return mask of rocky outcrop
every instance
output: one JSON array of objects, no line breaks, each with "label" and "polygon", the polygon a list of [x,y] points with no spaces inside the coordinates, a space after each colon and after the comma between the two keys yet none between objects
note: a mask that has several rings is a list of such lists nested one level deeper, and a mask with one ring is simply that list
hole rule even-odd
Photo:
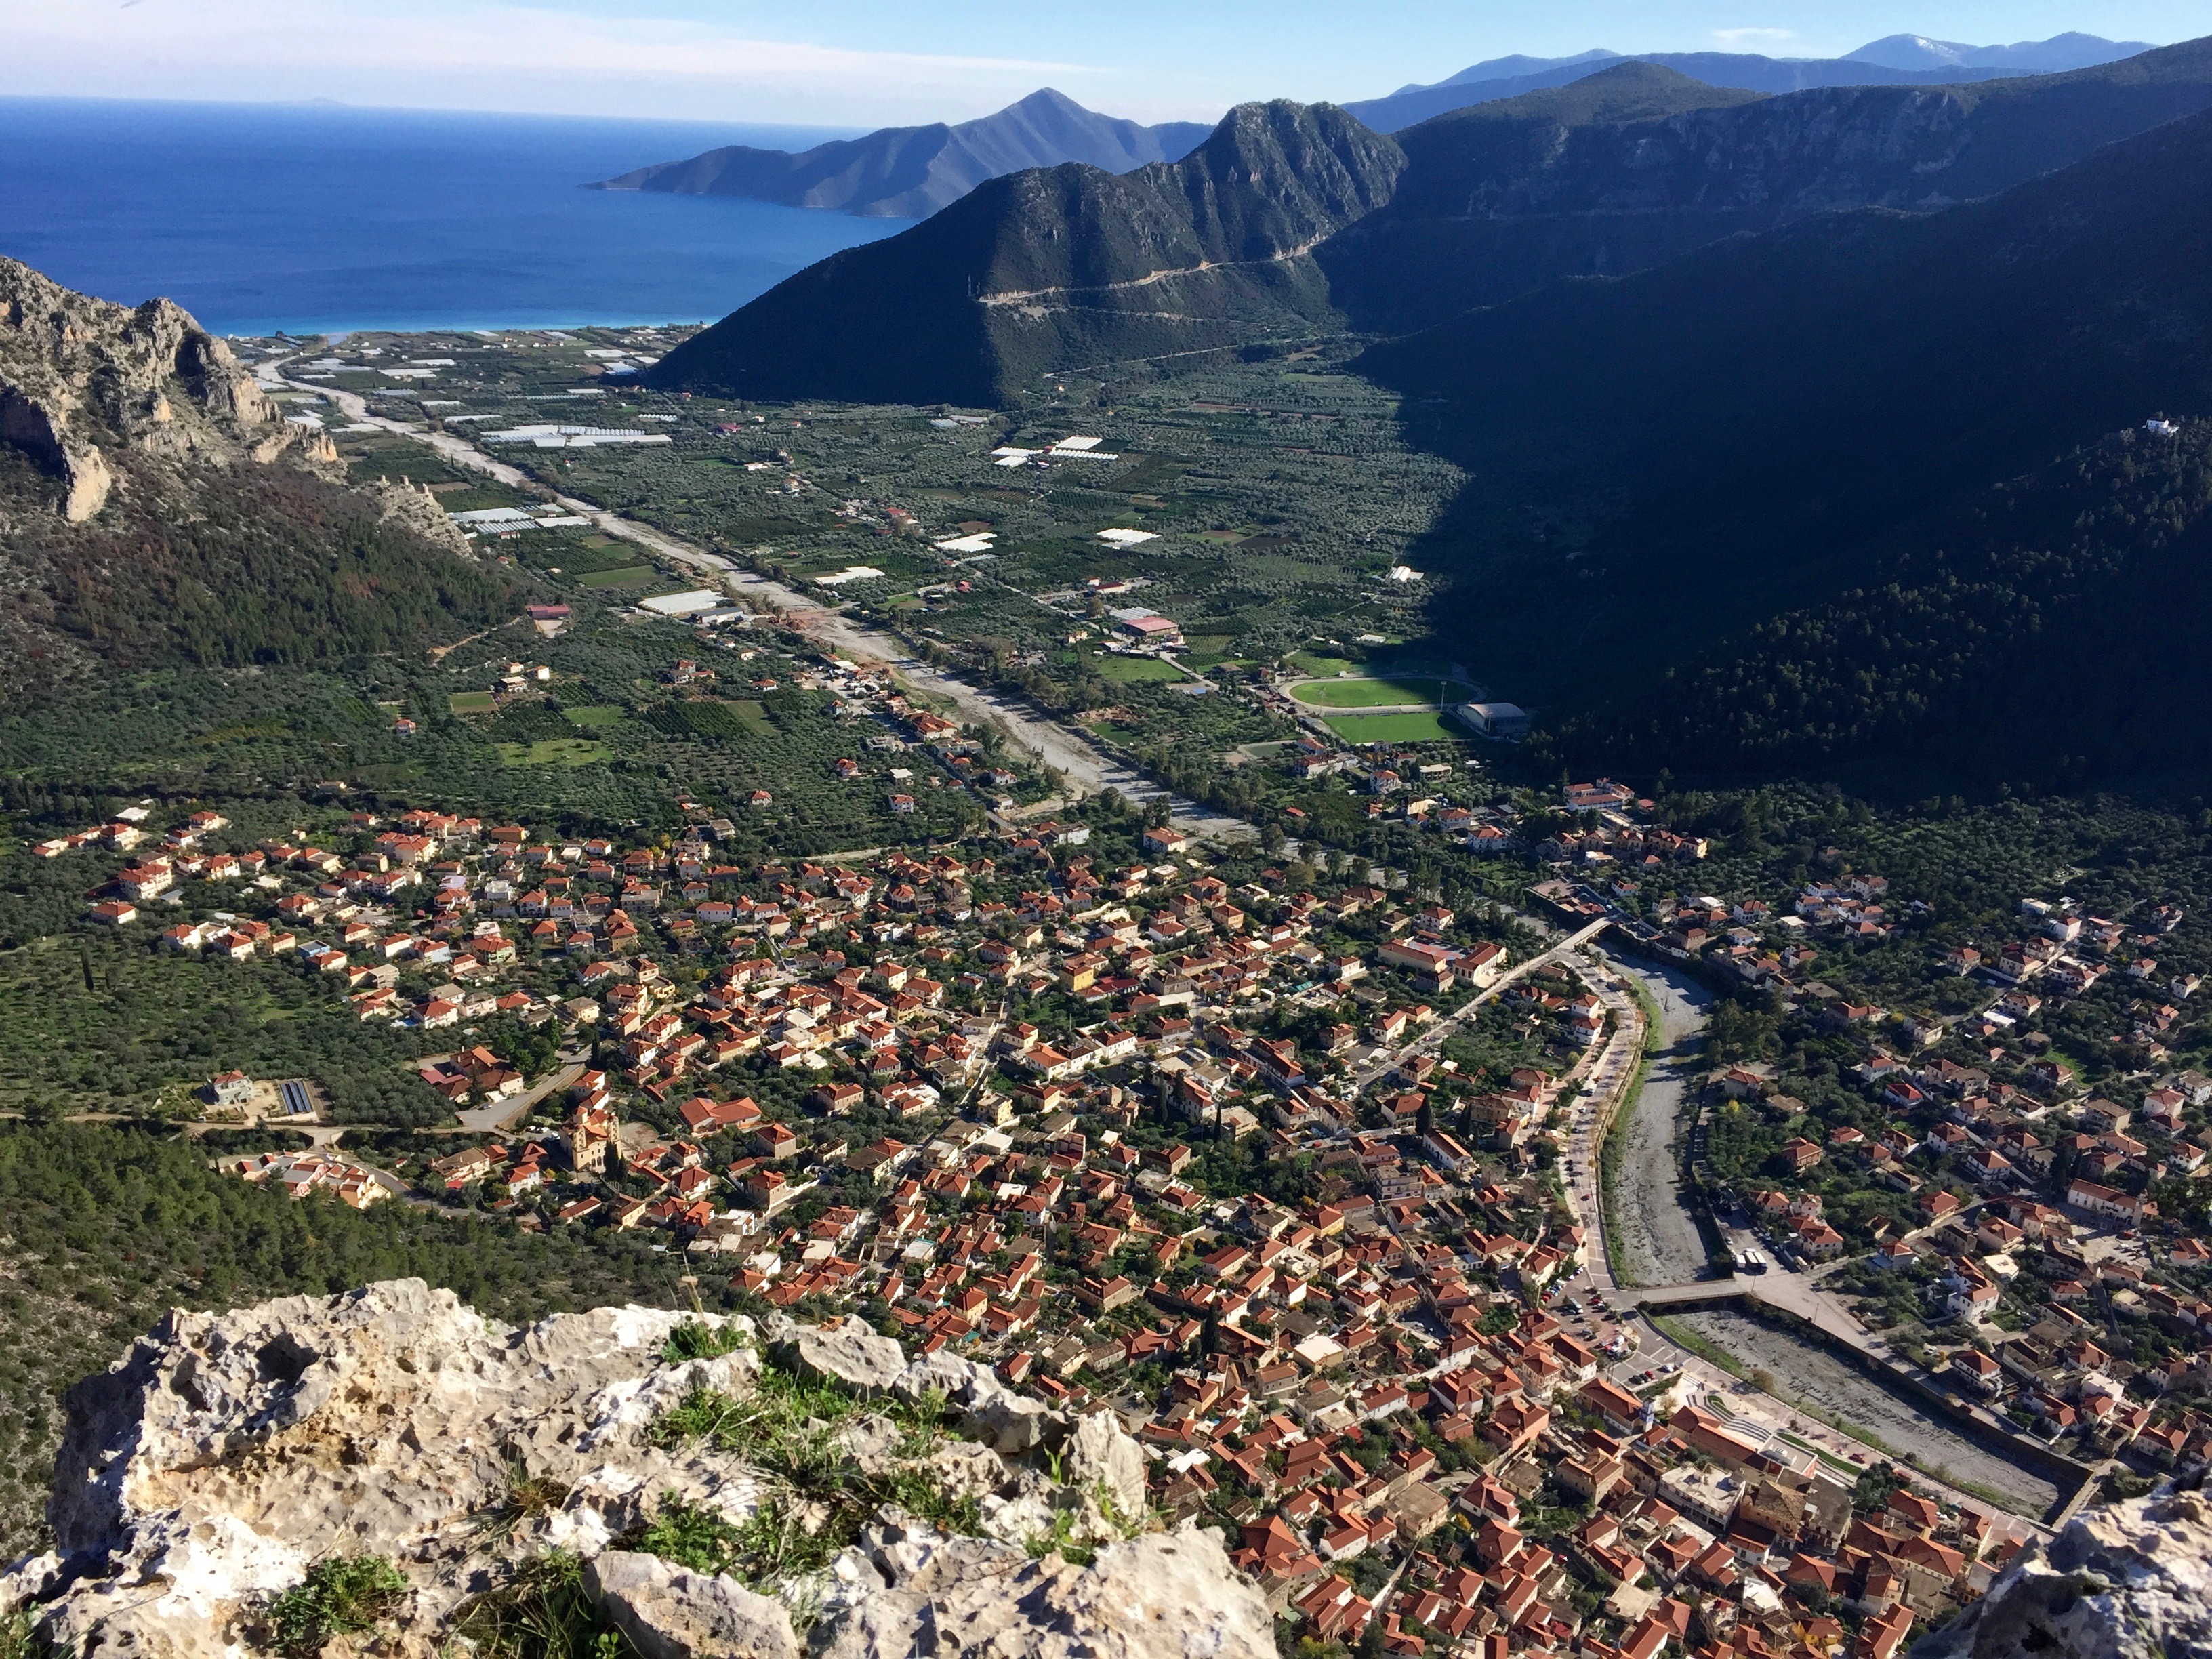
[{"label": "rocky outcrop", "polygon": [[783,1604],[750,1590],[726,1576],[693,1572],[648,1553],[609,1550],[594,1558],[585,1571],[586,1592],[604,1607],[617,1630],[645,1659],[690,1659],[712,1654],[719,1659],[798,1659],[799,1646]]},{"label": "rocky outcrop", "polygon": [[410,1618],[434,1627],[465,1597],[465,1565],[477,1553],[470,1517],[497,1513],[520,1481],[555,1483],[574,1494],[548,1529],[568,1547],[596,1552],[670,1492],[750,1511],[750,1482],[728,1460],[661,1451],[645,1438],[651,1422],[696,1385],[743,1395],[758,1365],[750,1350],[671,1367],[659,1355],[678,1315],[631,1307],[555,1318],[521,1332],[489,1323],[446,1292],[406,1279],[328,1298],[289,1298],[228,1314],[173,1313],[113,1369],[73,1389],[49,1512],[58,1548],[8,1580],[12,1599],[40,1602],[49,1633],[89,1652],[98,1638],[176,1656],[225,1652],[258,1599],[298,1583],[309,1563],[331,1553],[383,1555],[422,1567]]},{"label": "rocky outcrop", "polygon": [[[382,520],[397,524],[434,544],[461,557],[474,560],[477,555],[470,541],[428,489],[404,481],[380,483],[374,491]],[[303,459],[335,463],[339,459],[333,441],[325,431],[310,428],[304,441]]]},{"label": "rocky outcrop", "polygon": [[777,1356],[799,1375],[842,1384],[867,1396],[887,1390],[907,1368],[905,1352],[896,1340],[880,1334],[856,1315],[836,1327],[806,1327],[782,1318],[771,1324],[768,1333]]},{"label": "rocky outcrop", "polygon": [[[647,1659],[798,1659],[802,1629],[812,1651],[853,1656],[916,1652],[924,1629],[939,1652],[1264,1659],[1274,1650],[1265,1603],[1209,1533],[1146,1531],[1142,1453],[1109,1413],[1075,1422],[1005,1389],[988,1369],[939,1353],[908,1362],[896,1343],[856,1322],[817,1330],[778,1319],[764,1359],[749,1321],[630,1307],[557,1316],[519,1331],[484,1320],[447,1292],[402,1279],[334,1297],[289,1298],[225,1314],[173,1312],[110,1370],[73,1389],[49,1511],[57,1547],[0,1578],[0,1611],[21,1608],[56,1646],[157,1659],[234,1659],[265,1638],[265,1609],[324,1561],[369,1555],[392,1564],[407,1584],[377,1650],[427,1657],[558,1550],[582,1560],[580,1589],[604,1623]],[[854,1511],[832,1563],[746,1581],[743,1538],[756,1518],[818,1531],[841,1489],[893,1490],[899,1504]],[[781,1401],[797,1418],[842,1411],[838,1426],[793,1421],[758,1442],[762,1466],[747,1462],[748,1442],[696,1424],[772,1415]],[[810,1491],[787,1480],[788,1436],[830,1435],[832,1482]],[[1065,1447],[1055,1459],[1001,1453],[1012,1422],[1025,1448]],[[908,1512],[927,1491],[931,1522]]]},{"label": "rocky outcrop", "polygon": [[1913,1651],[1913,1659],[2201,1659],[2212,1653],[2212,1502],[2199,1492],[2165,1492],[2078,1516],[2043,1551],[2027,1553],[1998,1579],[1987,1595],[1948,1627],[1924,1639]]},{"label": "rocky outcrop", "polygon": [[296,434],[224,345],[172,301],[157,299],[131,308],[72,292],[19,262],[0,258],[0,441],[22,452],[62,487],[53,505],[72,522],[93,518],[106,504],[116,480],[110,456],[125,453],[171,463],[198,460],[228,465],[246,459],[270,459],[295,441]]},{"label": "rocky outcrop", "polygon": [[1265,1596],[1231,1567],[1217,1533],[1197,1528],[1107,1545],[1086,1567],[991,1540],[955,1538],[894,1518],[875,1528],[837,1564],[838,1584],[825,1611],[826,1638],[814,1644],[817,1659],[904,1659],[924,1652],[945,1659],[975,1654],[1009,1659],[1266,1659],[1277,1652]]},{"label": "rocky outcrop", "polygon": [[1080,1419],[1069,1437],[1065,1458],[1067,1480],[1079,1486],[1101,1489],[1123,1515],[1140,1515],[1146,1504],[1146,1475],[1142,1449],[1109,1412],[1100,1412]]}]

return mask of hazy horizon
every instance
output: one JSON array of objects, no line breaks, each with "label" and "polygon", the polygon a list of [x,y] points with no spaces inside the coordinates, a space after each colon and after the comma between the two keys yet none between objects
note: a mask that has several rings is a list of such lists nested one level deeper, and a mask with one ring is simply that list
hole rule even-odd
[{"label": "hazy horizon", "polygon": [[343,103],[345,106],[858,128],[973,118],[1048,84],[1103,112],[1144,120],[1211,119],[1231,104],[1268,96],[1351,101],[1446,77],[1476,61],[1514,54],[1724,51],[1796,58],[1832,58],[1896,33],[1992,46],[2074,32],[2162,45],[2205,31],[2202,9],[2174,0],[1794,0],[1748,11],[1735,0],[1560,0],[1543,9],[1407,0],[1347,25],[1341,9],[1311,0],[1224,0],[1207,9],[1132,0],[1112,15],[1037,11],[1011,30],[998,15],[925,12],[880,0],[824,0],[797,27],[786,11],[745,0],[570,0],[564,6],[500,0],[0,0],[0,27],[12,45],[0,96],[70,96],[250,104]]}]

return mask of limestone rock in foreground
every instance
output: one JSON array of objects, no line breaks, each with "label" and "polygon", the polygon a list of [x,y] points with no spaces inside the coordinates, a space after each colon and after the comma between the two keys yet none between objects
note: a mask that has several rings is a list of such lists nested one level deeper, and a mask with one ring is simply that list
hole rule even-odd
[{"label": "limestone rock in foreground", "polygon": [[1066,1473],[1070,1482],[1085,1487],[1101,1483],[1122,1516],[1135,1516],[1144,1513],[1146,1492],[1145,1463],[1141,1447],[1126,1433],[1112,1413],[1101,1411],[1079,1421],[1066,1447]]},{"label": "limestone rock in foreground", "polygon": [[2212,1499],[2194,1492],[2161,1493],[2084,1514],[2069,1523],[2045,1551],[2021,1558],[1957,1621],[1917,1644],[1912,1659],[2203,1659],[2212,1655]]},{"label": "limestone rock in foreground", "polygon": [[[822,1427],[842,1480],[923,1478],[942,1498],[969,1501],[987,1537],[951,1536],[888,1506],[844,1516],[839,1538],[866,1529],[830,1569],[760,1578],[702,1573],[635,1549],[665,1523],[746,1526],[769,1499],[822,1512],[822,1499],[703,1438],[664,1444],[654,1426],[696,1389],[710,1389],[743,1409],[789,1409],[788,1393],[762,1397],[762,1359],[750,1346],[689,1362],[665,1358],[672,1331],[690,1316],[630,1306],[554,1317],[520,1331],[498,1325],[418,1280],[398,1280],[333,1297],[289,1298],[221,1314],[173,1312],[111,1370],[72,1389],[50,1514],[60,1549],[0,1577],[0,1613],[21,1610],[55,1649],[142,1659],[246,1659],[265,1638],[266,1604],[331,1557],[376,1556],[397,1566],[407,1589],[370,1650],[405,1659],[447,1652],[479,1598],[511,1589],[552,1549],[580,1558],[584,1590],[643,1659],[801,1659],[790,1613],[821,1612],[805,1642],[815,1659],[891,1659],[927,1650],[944,1659],[1273,1659],[1265,1601],[1209,1531],[1128,1535],[1145,1521],[1144,1455],[1109,1413],[1077,1422],[1006,1390],[987,1369],[939,1353],[908,1363],[897,1345],[854,1322],[817,1331],[776,1322],[775,1362],[863,1399],[944,1398],[974,1436],[909,1450],[897,1420],[863,1407]],[[1089,1566],[1030,1553],[1048,1538],[1098,1551]],[[750,1337],[748,1321],[702,1318]]]},{"label": "limestone rock in foreground", "polygon": [[894,1520],[875,1528],[837,1564],[839,1587],[813,1643],[814,1659],[905,1659],[923,1652],[941,1659],[988,1656],[988,1659],[1274,1659],[1277,1650],[1267,1602],[1257,1587],[1233,1571],[1217,1534],[1205,1529],[1150,1534],[1101,1547],[1091,1566],[1076,1566],[1053,1554],[1033,1561],[1023,1547],[988,1540],[948,1536],[928,1528]]},{"label": "limestone rock in foreground", "polygon": [[463,1599],[488,1541],[482,1517],[497,1512],[517,1478],[558,1482],[575,1493],[559,1519],[565,1546],[592,1553],[670,1490],[742,1515],[750,1509],[748,1474],[729,1460],[663,1451],[647,1440],[651,1421],[695,1384],[749,1392],[757,1360],[750,1351],[671,1366],[660,1351],[682,1315],[635,1307],[553,1317],[520,1332],[484,1320],[447,1291],[400,1279],[329,1297],[294,1297],[223,1314],[172,1312],[115,1367],[73,1388],[49,1512],[59,1549],[0,1581],[0,1605],[36,1604],[41,1626],[57,1643],[90,1653],[104,1644],[167,1659],[238,1652],[238,1630],[262,1598],[299,1583],[309,1563],[330,1554],[378,1554],[400,1562],[414,1585],[410,1620],[434,1629]]},{"label": "limestone rock in foreground", "polygon": [[775,1352],[783,1362],[802,1375],[844,1385],[868,1395],[888,1390],[908,1365],[905,1352],[897,1341],[880,1334],[857,1316],[851,1316],[840,1326],[807,1327],[782,1317],[773,1319],[768,1332]]},{"label": "limestone rock in foreground", "polygon": [[799,1647],[783,1604],[749,1590],[728,1577],[701,1575],[649,1554],[611,1550],[595,1558],[586,1570],[586,1589],[644,1659],[798,1659]]}]

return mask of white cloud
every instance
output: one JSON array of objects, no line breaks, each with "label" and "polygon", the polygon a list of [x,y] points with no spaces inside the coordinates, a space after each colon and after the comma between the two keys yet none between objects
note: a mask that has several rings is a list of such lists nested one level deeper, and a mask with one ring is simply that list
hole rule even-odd
[{"label": "white cloud", "polygon": [[671,18],[600,19],[542,6],[479,0],[434,5],[422,0],[0,0],[0,38],[9,42],[0,92],[279,100],[325,95],[351,102],[757,119],[877,121],[942,118],[950,108],[980,113],[1049,80],[1103,84],[1109,72],[1078,64],[1007,58],[878,52],[754,38],[708,23]]},{"label": "white cloud", "polygon": [[1712,30],[1712,37],[1722,46],[1731,50],[1778,46],[1801,38],[1796,31],[1784,27],[1752,27]]}]

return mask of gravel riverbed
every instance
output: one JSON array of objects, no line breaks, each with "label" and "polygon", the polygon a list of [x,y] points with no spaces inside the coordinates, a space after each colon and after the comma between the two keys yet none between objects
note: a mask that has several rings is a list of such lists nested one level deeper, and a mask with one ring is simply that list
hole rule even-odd
[{"label": "gravel riverbed", "polygon": [[1831,1355],[1736,1312],[1713,1310],[1674,1316],[1680,1325],[1735,1358],[1746,1370],[1770,1373],[1779,1394],[1859,1427],[1899,1453],[1917,1452],[1923,1469],[1958,1484],[2002,1493],[2016,1513],[2039,1517],[2056,1504],[2059,1493],[2056,1485],[1964,1437],[1959,1431]]},{"label": "gravel riverbed", "polygon": [[1707,1255],[1692,1213],[1681,1201],[1681,1175],[1674,1137],[1686,1091],[1697,1073],[1710,994],[1687,979],[1641,964],[1625,964],[1644,985],[1659,1007],[1661,1044],[1629,1121],[1615,1131],[1622,1138],[1621,1161],[1613,1188],[1613,1203],[1626,1282],[1644,1285],[1674,1285],[1700,1277]]}]

